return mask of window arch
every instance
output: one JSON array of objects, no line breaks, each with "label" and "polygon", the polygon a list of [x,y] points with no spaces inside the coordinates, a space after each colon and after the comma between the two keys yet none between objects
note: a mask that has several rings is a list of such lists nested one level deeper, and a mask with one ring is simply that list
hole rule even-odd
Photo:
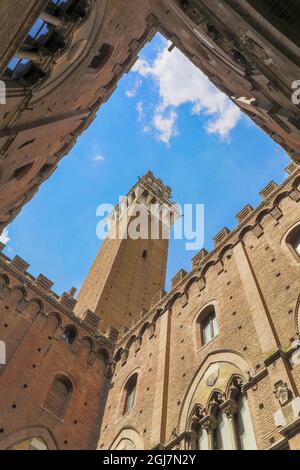
[{"label": "window arch", "polygon": [[288,235],[286,239],[289,248],[298,261],[300,260],[300,224],[299,224],[295,227],[294,227]]},{"label": "window arch", "polygon": [[71,326],[67,326],[63,331],[61,338],[62,340],[67,342],[70,344],[74,343],[75,340],[77,335],[77,331],[76,331],[75,327]]},{"label": "window arch", "polygon": [[190,442],[193,450],[252,450],[256,449],[256,441],[247,395],[241,392],[241,382],[239,378],[235,377],[229,382],[228,393],[224,393],[217,390],[213,391],[208,402],[207,409],[198,404],[193,413],[190,422],[191,437]]},{"label": "window arch", "polygon": [[126,384],[124,388],[124,400],[123,415],[125,415],[131,411],[133,409],[135,401],[137,385],[138,375],[139,374],[135,373],[129,379]]},{"label": "window arch", "polygon": [[197,342],[200,347],[208,343],[218,335],[218,325],[215,308],[213,305],[209,305],[199,314],[197,322]]},{"label": "window arch", "polygon": [[61,376],[56,378],[53,382],[49,391],[47,397],[44,407],[53,414],[59,418],[63,418],[66,408],[71,396],[73,388],[71,383],[69,379],[65,376]]}]

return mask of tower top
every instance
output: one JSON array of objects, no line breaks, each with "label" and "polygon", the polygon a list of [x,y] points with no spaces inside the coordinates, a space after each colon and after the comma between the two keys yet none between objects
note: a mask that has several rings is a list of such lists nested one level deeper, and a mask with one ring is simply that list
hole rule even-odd
[{"label": "tower top", "polygon": [[171,197],[172,190],[169,186],[165,185],[161,179],[154,176],[153,172],[150,169],[144,176],[140,177],[138,182],[135,187],[139,186],[141,184],[143,185],[151,191],[156,193],[159,198],[164,199],[169,202],[169,200]]}]

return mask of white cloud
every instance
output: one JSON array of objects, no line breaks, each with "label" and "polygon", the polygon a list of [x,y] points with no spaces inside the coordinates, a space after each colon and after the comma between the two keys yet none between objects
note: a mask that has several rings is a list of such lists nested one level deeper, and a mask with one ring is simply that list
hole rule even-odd
[{"label": "white cloud", "polygon": [[6,245],[10,240],[9,233],[8,235],[8,230],[9,229],[5,228],[0,236],[0,242]]},{"label": "white cloud", "polygon": [[167,114],[164,115],[158,108],[154,114],[153,124],[155,128],[159,133],[159,139],[163,142],[169,145],[170,139],[179,133],[176,127],[177,114],[173,109]]},{"label": "white cloud", "polygon": [[139,102],[136,107],[136,110],[138,114],[138,121],[142,121],[145,117],[144,110],[144,106],[142,102]]},{"label": "white cloud", "polygon": [[96,162],[101,162],[105,160],[105,157],[99,154],[95,156],[94,155],[93,160]]},{"label": "white cloud", "polygon": [[126,91],[126,96],[129,98],[134,98],[136,95],[142,84],[142,80],[141,79],[137,79],[134,84],[132,88],[132,89]]},{"label": "white cloud", "polygon": [[231,102],[226,95],[219,91],[199,69],[176,48],[170,53],[168,51],[169,43],[158,54],[156,58],[152,64],[140,58],[133,67],[133,71],[137,73],[142,77],[152,78],[159,88],[160,102],[154,113],[153,124],[154,128],[158,131],[158,136],[164,143],[169,143],[170,139],[178,133],[176,126],[177,114],[176,110],[182,105],[191,103],[192,107],[191,114],[204,115],[208,117],[208,121],[205,127],[208,134],[218,134],[223,140],[228,140],[232,129],[234,128],[241,117],[241,113],[238,107]]}]

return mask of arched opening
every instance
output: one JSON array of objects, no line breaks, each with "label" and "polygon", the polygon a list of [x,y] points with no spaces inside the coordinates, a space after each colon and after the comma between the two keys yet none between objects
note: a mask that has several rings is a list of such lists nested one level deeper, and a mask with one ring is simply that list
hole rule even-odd
[{"label": "arched opening", "polygon": [[300,224],[299,224],[291,231],[286,239],[286,241],[290,250],[294,256],[299,262],[300,258]]},{"label": "arched opening", "polygon": [[73,387],[70,381],[67,377],[64,376],[56,378],[53,382],[52,385],[48,393],[46,401],[44,407],[53,414],[59,418],[63,418],[69,400],[71,396]]},{"label": "arched opening", "polygon": [[133,374],[127,382],[124,388],[124,400],[123,415],[125,415],[131,411],[133,409],[135,401],[137,384],[138,374]]},{"label": "arched opening", "polygon": [[250,411],[248,401],[245,395],[240,394],[236,400],[237,406],[237,411],[235,415],[235,429],[238,446],[238,449],[243,450],[256,450],[256,443],[254,431]]},{"label": "arched opening", "polygon": [[107,63],[111,56],[113,51],[113,47],[108,44],[103,44],[96,55],[93,58],[89,66],[92,70],[98,71]]},{"label": "arched opening", "polygon": [[213,305],[211,305],[206,307],[203,311],[201,311],[199,315],[196,323],[197,327],[197,342],[199,347],[204,345],[208,343],[218,335],[218,325],[215,308]]},{"label": "arched opening", "polygon": [[233,450],[230,427],[228,419],[225,413],[224,414],[220,408],[218,408],[215,415],[216,421],[216,427],[213,434],[213,450]]},{"label": "arched opening", "polygon": [[77,333],[76,329],[72,326],[67,326],[63,331],[61,338],[62,340],[67,342],[70,344],[74,343],[75,339],[76,339]]},{"label": "arched opening", "polygon": [[11,179],[15,179],[19,181],[19,180],[23,179],[33,166],[34,162],[30,162],[30,163],[24,165],[20,167],[15,170],[11,177]]}]

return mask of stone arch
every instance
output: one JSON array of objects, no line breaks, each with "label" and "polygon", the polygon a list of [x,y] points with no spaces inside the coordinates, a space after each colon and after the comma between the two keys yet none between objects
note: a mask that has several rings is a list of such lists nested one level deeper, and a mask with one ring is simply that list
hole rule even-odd
[{"label": "stone arch", "polygon": [[297,189],[300,185],[300,176],[299,176],[295,178],[292,184],[292,187]]},{"label": "stone arch", "polygon": [[100,347],[97,351],[97,357],[105,364],[111,363],[110,362],[110,355],[107,349],[103,347]]},{"label": "stone arch", "polygon": [[214,388],[210,394],[207,400],[206,407],[207,412],[211,415],[215,415],[216,411],[216,410],[219,406],[219,405],[225,401],[225,399],[224,395],[222,391],[216,388]]},{"label": "stone arch", "polygon": [[295,331],[298,337],[300,334],[300,294],[297,300],[295,310],[294,321],[294,325]]},{"label": "stone arch", "polygon": [[222,248],[222,249],[219,254],[218,259],[221,263],[223,258],[225,256],[226,252],[231,251],[234,247],[234,245],[233,244],[229,244]]},{"label": "stone arch", "polygon": [[136,339],[137,338],[136,335],[132,335],[129,339],[126,345],[125,350],[129,351],[132,345]]},{"label": "stone arch", "polygon": [[57,443],[51,431],[44,427],[34,426],[18,430],[10,434],[0,441],[0,450],[6,450],[15,444],[27,439],[37,438],[41,438],[46,443],[48,450],[58,450],[59,448]]},{"label": "stone arch", "polygon": [[37,314],[44,310],[44,306],[42,301],[39,299],[33,298],[29,300],[28,310],[33,314]]},{"label": "stone arch", "polygon": [[183,293],[179,291],[180,292],[177,292],[167,301],[165,309],[171,309],[177,299],[181,297],[183,294]]},{"label": "stone arch", "polygon": [[120,347],[117,351],[115,355],[114,356],[114,362],[117,362],[115,363],[119,362],[124,351],[124,348]]},{"label": "stone arch", "polygon": [[127,427],[122,429],[112,443],[109,448],[111,450],[144,450],[144,444],[140,434],[135,428],[131,427]]},{"label": "stone arch", "polygon": [[47,316],[47,323],[53,323],[54,331],[62,325],[62,318],[60,314],[56,312],[50,312]]},{"label": "stone arch", "polygon": [[0,275],[0,289],[2,289],[4,287],[9,285],[10,284],[10,280],[8,276],[6,274],[2,273]]},{"label": "stone arch", "polygon": [[273,207],[274,207],[278,206],[280,202],[284,199],[289,196],[289,191],[285,191],[280,193],[274,198],[274,199],[272,203]]},{"label": "stone arch", "polygon": [[207,262],[203,267],[201,271],[201,276],[205,277],[205,276],[210,268],[214,266],[215,266],[216,262],[215,260],[211,260]]},{"label": "stone arch", "polygon": [[260,211],[255,220],[255,224],[261,224],[262,220],[270,213],[271,208],[269,207],[267,208],[266,208],[261,211]]},{"label": "stone arch", "polygon": [[244,381],[244,379],[241,375],[235,374],[233,374],[228,383],[226,389],[225,393],[226,399],[230,399],[235,400],[238,394],[240,393],[241,387]]},{"label": "stone arch", "polygon": [[188,293],[193,284],[197,282],[199,279],[199,277],[197,276],[193,276],[193,277],[189,279],[184,288],[184,293],[187,297],[188,295]]},{"label": "stone arch", "polygon": [[200,365],[186,391],[178,419],[178,429],[179,434],[185,432],[188,423],[188,419],[190,415],[192,402],[195,393],[202,379],[210,366],[220,363],[227,363],[231,364],[240,370],[241,375],[247,380],[249,370],[254,375],[254,371],[252,366],[242,354],[236,351],[224,349],[209,353]]},{"label": "stone arch", "polygon": [[82,347],[86,348],[89,352],[89,353],[93,351],[94,349],[94,342],[91,337],[85,336],[81,338],[80,342],[82,346]]},{"label": "stone arch", "polygon": [[149,328],[151,324],[149,323],[151,322],[146,322],[146,324],[145,322],[139,332],[138,337],[141,338],[142,338],[147,329]]},{"label": "stone arch", "polygon": [[12,295],[16,294],[20,299],[23,298],[27,297],[27,292],[25,288],[23,286],[19,285],[16,285],[12,287]]},{"label": "stone arch", "polygon": [[242,241],[244,237],[248,232],[252,231],[253,227],[252,225],[249,225],[245,227],[240,231],[238,238],[239,241]]},{"label": "stone arch", "polygon": [[163,315],[164,311],[164,309],[160,308],[162,309],[157,309],[154,315],[152,323],[155,325],[153,326],[155,326],[160,317]]}]

